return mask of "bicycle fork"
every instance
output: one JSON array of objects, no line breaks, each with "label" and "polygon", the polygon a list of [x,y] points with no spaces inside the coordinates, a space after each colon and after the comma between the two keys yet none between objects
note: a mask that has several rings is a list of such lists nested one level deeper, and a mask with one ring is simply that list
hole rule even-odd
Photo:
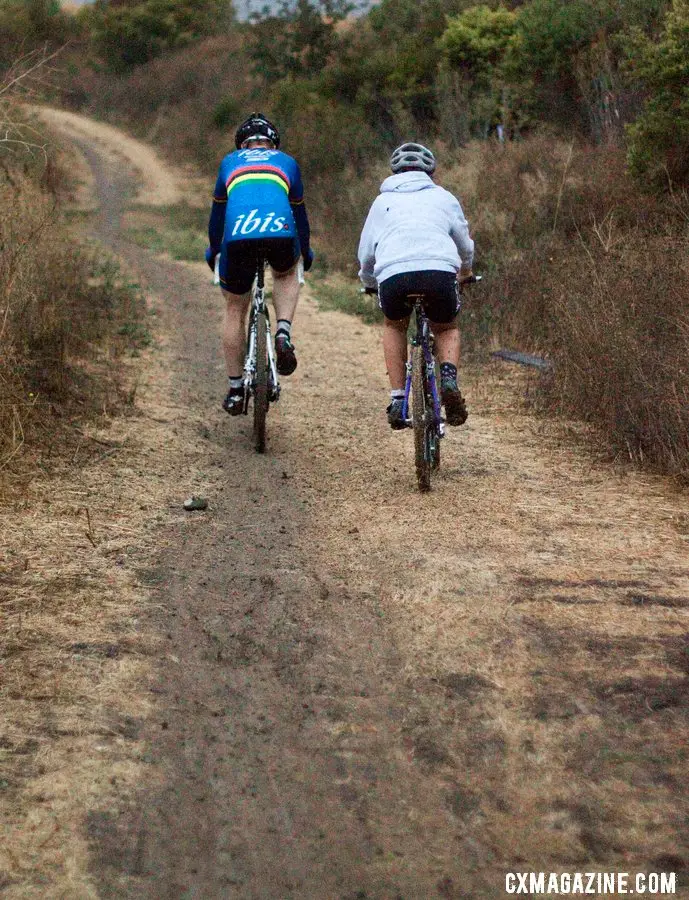
[{"label": "bicycle fork", "polygon": [[250,315],[247,352],[244,365],[243,374],[244,401],[243,408],[243,413],[247,415],[249,402],[255,381],[256,371],[256,335],[257,331],[256,308],[252,303]]},{"label": "bicycle fork", "polygon": [[[428,387],[429,397],[432,401],[434,416],[439,436],[444,436],[445,430],[445,424],[441,417],[441,407],[435,370],[435,362],[432,351],[427,342],[420,342],[424,352],[425,380]],[[409,398],[411,390],[412,370],[411,355],[406,364],[405,368],[406,372],[405,389],[403,408],[403,417],[411,427],[411,417],[409,413]],[[420,345],[417,340],[412,340],[412,347]]]},{"label": "bicycle fork", "polygon": [[409,398],[411,389],[412,367],[411,358],[408,358],[405,368],[406,372],[405,389],[403,407],[403,417],[408,427],[411,427],[411,418],[409,414]]},{"label": "bicycle fork", "polygon": [[426,382],[429,394],[432,401],[434,416],[434,420],[436,424],[437,432],[440,437],[444,436],[445,430],[445,424],[441,416],[441,406],[436,375],[435,360],[431,350],[424,344],[424,352],[426,376]]}]

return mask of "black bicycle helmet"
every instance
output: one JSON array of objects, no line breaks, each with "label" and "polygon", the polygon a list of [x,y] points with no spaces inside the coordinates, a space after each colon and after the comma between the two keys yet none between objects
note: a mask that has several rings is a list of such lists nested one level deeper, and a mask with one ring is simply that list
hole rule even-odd
[{"label": "black bicycle helmet", "polygon": [[432,152],[428,148],[418,143],[408,142],[403,144],[394,151],[390,159],[390,166],[393,173],[398,173],[402,171],[410,169],[423,171],[430,175],[435,171],[436,165],[436,161]]},{"label": "black bicycle helmet", "polygon": [[245,142],[253,138],[260,139],[269,139],[277,150],[280,144],[280,137],[278,132],[274,125],[261,113],[253,113],[238,127],[235,137],[236,148],[240,149]]}]

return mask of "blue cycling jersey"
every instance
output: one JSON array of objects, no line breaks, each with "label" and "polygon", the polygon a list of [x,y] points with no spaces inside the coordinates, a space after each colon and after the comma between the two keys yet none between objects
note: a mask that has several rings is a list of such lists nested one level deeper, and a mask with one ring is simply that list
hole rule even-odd
[{"label": "blue cycling jersey", "polygon": [[241,240],[276,238],[299,238],[301,254],[308,254],[310,238],[309,225],[303,198],[303,189],[299,167],[294,159],[281,151],[263,148],[237,150],[225,156],[220,165],[213,198],[213,204],[209,225],[209,238],[212,251],[219,252],[222,245]]}]

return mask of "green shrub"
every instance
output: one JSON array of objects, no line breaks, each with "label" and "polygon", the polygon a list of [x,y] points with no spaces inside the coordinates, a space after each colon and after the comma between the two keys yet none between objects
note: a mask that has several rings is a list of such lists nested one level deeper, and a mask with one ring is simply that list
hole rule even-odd
[{"label": "green shrub", "polygon": [[95,47],[113,70],[122,72],[152,60],[167,51],[187,45],[200,38],[223,30],[231,20],[232,8],[225,0],[141,0],[130,5],[111,5],[102,0],[98,0],[93,9],[86,10],[82,15],[88,24]]},{"label": "green shrub", "polygon": [[356,6],[348,0],[278,0],[276,13],[254,16],[254,26],[251,32],[251,45],[250,54],[255,72],[270,83],[286,77],[295,76],[309,77],[319,73],[337,46],[336,24],[347,16]]},{"label": "green shrub", "polygon": [[513,40],[516,29],[516,14],[504,8],[493,10],[485,5],[478,5],[470,8],[458,16],[448,19],[447,27],[440,40],[439,45],[450,65],[455,68],[463,69],[478,83],[490,84],[494,68],[500,65],[508,48]]},{"label": "green shrub", "polygon": [[234,97],[228,96],[220,99],[213,109],[212,119],[214,127],[218,129],[230,128],[237,125],[242,119],[242,111],[238,102]]},{"label": "green shrub", "polygon": [[59,0],[0,0],[0,68],[6,69],[15,64],[18,59],[38,48],[43,48],[47,43],[53,49],[63,44],[73,36],[75,29],[73,19],[62,11]]}]

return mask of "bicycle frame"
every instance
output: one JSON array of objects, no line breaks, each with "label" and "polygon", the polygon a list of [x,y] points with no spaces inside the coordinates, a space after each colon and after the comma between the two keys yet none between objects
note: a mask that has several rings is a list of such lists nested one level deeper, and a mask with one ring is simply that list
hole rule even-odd
[{"label": "bicycle frame", "polygon": [[271,402],[277,402],[280,394],[280,387],[274,350],[271,338],[270,316],[265,299],[265,262],[261,257],[257,264],[257,275],[252,294],[252,298],[249,315],[247,350],[243,372],[244,396],[244,413],[248,413],[248,405],[254,389],[257,367],[256,347],[257,343],[257,321],[260,313],[265,314],[266,322],[267,349],[270,370],[271,386],[269,398]]},{"label": "bicycle frame", "polygon": [[[423,351],[426,381],[432,400],[432,406],[437,437],[444,437],[444,423],[441,417],[441,406],[435,369],[435,359],[433,351],[433,337],[428,319],[423,308],[423,295],[409,295],[415,299],[416,333],[411,342],[412,347],[421,346]],[[406,376],[403,415],[406,421],[410,421],[409,410],[409,398],[411,390],[412,376],[411,353],[406,364]]]}]

